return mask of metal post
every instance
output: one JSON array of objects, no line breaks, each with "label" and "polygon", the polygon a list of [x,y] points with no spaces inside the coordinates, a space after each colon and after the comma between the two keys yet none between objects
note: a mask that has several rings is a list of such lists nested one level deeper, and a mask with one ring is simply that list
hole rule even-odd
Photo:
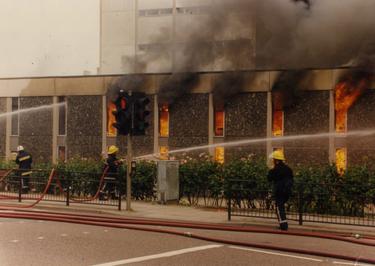
[{"label": "metal post", "polygon": [[299,206],[298,205],[299,221],[299,225],[303,225],[303,192],[300,188],[298,193],[299,195],[298,203],[299,202],[298,204]]},{"label": "metal post", "polygon": [[232,205],[231,200],[231,195],[229,195],[228,204],[228,221],[231,221],[231,203]]},{"label": "metal post", "polygon": [[231,221],[231,216],[232,206],[231,208],[232,202],[231,200],[232,196],[232,186],[230,182],[230,180],[227,182],[229,182],[229,186],[227,187],[229,187],[228,196],[228,204],[227,202],[228,206],[227,205],[228,212],[228,221]]},{"label": "metal post", "polygon": [[22,174],[23,173],[19,172],[19,192],[18,190],[19,194],[18,197],[18,201],[21,202],[22,200]]},{"label": "metal post", "polygon": [[122,184],[120,175],[119,174],[117,180],[118,180],[117,184],[118,188],[118,210],[121,211],[121,206],[122,190]]},{"label": "metal post", "polygon": [[131,134],[128,134],[127,139],[127,162],[126,181],[127,186],[126,205],[126,210],[129,211],[131,210],[131,171],[132,153],[132,138]]},{"label": "metal post", "polygon": [[66,202],[66,206],[69,206],[70,204],[70,188],[71,190],[70,180],[67,180],[66,194],[67,194]]}]

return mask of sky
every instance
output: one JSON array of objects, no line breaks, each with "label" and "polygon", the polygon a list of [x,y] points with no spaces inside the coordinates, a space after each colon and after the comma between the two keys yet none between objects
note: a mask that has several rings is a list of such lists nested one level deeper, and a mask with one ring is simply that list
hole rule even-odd
[{"label": "sky", "polygon": [[100,60],[100,0],[0,0],[0,33],[1,37],[0,48],[0,78],[33,77],[84,75],[96,74]]}]

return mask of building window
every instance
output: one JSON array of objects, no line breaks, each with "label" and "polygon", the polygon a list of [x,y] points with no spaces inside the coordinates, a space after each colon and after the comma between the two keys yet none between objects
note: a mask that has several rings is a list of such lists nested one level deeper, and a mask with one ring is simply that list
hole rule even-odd
[{"label": "building window", "polygon": [[214,132],[216,137],[223,137],[224,135],[225,116],[224,108],[215,108],[214,116]]},{"label": "building window", "polygon": [[341,175],[343,175],[347,168],[347,152],[346,148],[339,148],[337,149],[336,150],[336,164],[337,172]]},{"label": "building window", "polygon": [[283,136],[283,132],[284,116],[284,112],[281,110],[275,110],[273,111],[273,115],[272,128],[273,136],[277,137],[278,136]]},{"label": "building window", "polygon": [[161,146],[159,149],[160,156],[160,160],[168,160],[169,158],[169,148],[166,146]]},{"label": "building window", "polygon": [[165,8],[163,9],[155,9],[139,10],[139,12],[138,13],[140,17],[156,16],[160,16],[171,15],[173,12],[172,8]]},{"label": "building window", "polygon": [[169,135],[169,111],[168,104],[163,104],[159,109],[159,133],[160,137],[168,137]]},{"label": "building window", "polygon": [[[67,111],[66,104],[59,106],[59,111],[58,122],[59,126],[58,131],[60,136],[62,136],[66,135],[67,117]],[[65,103],[66,101],[66,97],[62,96],[61,96],[59,97],[58,98],[58,103]]]},{"label": "building window", "polygon": [[66,147],[64,146],[58,146],[58,151],[57,149],[58,155],[58,161],[61,162],[65,162],[66,160]]},{"label": "building window", "polygon": [[107,106],[107,136],[110,137],[115,137],[117,134],[116,128],[112,125],[116,122],[115,116],[112,111],[116,111],[116,105],[112,101],[108,101]]},{"label": "building window", "polygon": [[223,164],[225,160],[225,152],[224,147],[216,147],[215,150],[215,161],[219,163]]},{"label": "building window", "polygon": [[19,111],[19,99],[18,97],[14,97],[13,99],[12,97],[12,112],[17,112],[13,114],[12,113],[11,122],[12,127],[11,130],[11,135],[16,136],[20,135],[19,134],[19,113],[16,111]]}]

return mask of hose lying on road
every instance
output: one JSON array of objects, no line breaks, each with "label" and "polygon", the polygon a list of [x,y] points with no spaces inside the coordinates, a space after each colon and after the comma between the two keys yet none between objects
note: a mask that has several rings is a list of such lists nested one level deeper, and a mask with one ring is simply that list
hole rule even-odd
[{"label": "hose lying on road", "polygon": [[[56,217],[61,218],[70,217],[78,220],[91,221],[96,221],[122,224],[145,225],[157,226],[174,227],[209,230],[238,232],[251,233],[255,233],[276,234],[308,237],[321,238],[370,246],[375,246],[375,243],[368,242],[350,238],[348,238],[354,236],[350,234],[332,234],[313,232],[304,232],[291,230],[287,231],[274,230],[267,228],[262,228],[258,227],[231,225],[206,223],[160,220],[140,218],[109,217],[96,215],[89,215],[65,213],[41,211],[27,210],[21,210],[24,214],[25,212],[39,215],[47,217]],[[370,236],[361,236],[362,239],[374,240],[375,238]],[[0,205],[0,210],[8,210],[17,211],[17,209],[2,208]]]},{"label": "hose lying on road", "polygon": [[[20,205],[16,207],[15,206],[7,205],[1,205],[1,207],[5,207],[16,208],[31,208],[38,204],[44,197],[49,189],[53,179],[55,175],[55,169],[52,169],[50,174],[48,180],[47,184],[44,190],[41,195],[37,198],[35,202],[29,205]],[[18,197],[10,196],[1,196],[0,199],[13,199],[17,198],[18,200]]]},{"label": "hose lying on road", "polygon": [[[119,219],[109,218],[89,217],[82,215],[56,214],[25,212],[10,212],[9,208],[6,212],[0,212],[0,217],[5,218],[31,219],[34,220],[43,220],[57,222],[62,222],[78,224],[109,227],[135,230],[159,233],[163,233],[187,237],[202,240],[226,244],[242,246],[287,252],[332,258],[358,262],[375,264],[375,259],[371,259],[344,255],[325,252],[292,248],[262,244],[240,241],[236,241],[220,238],[203,236],[199,234],[176,231],[168,229],[162,229],[153,227],[135,226],[127,225],[131,222],[137,221],[137,219]],[[299,236],[312,237],[311,233],[303,234],[305,233],[298,233]],[[190,223],[179,223],[178,227],[187,227]],[[207,227],[196,225],[195,228],[200,227],[205,230]],[[146,224],[146,221],[140,221],[136,224]],[[271,230],[260,230],[263,232],[271,233]],[[243,232],[253,232],[253,229],[248,229]],[[223,230],[227,230],[229,227],[222,226]],[[295,235],[292,233],[284,233],[290,235]],[[174,222],[169,222],[169,227]],[[215,225],[215,228],[219,228],[219,225]],[[356,244],[364,244],[362,241]],[[161,222],[160,224],[165,224],[165,222]],[[209,228],[213,230],[217,230],[218,229]],[[155,221],[155,226],[157,221]]]}]

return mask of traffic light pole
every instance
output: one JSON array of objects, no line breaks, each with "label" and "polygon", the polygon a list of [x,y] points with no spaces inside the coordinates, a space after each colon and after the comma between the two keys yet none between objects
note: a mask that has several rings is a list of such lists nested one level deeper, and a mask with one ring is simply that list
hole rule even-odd
[{"label": "traffic light pole", "polygon": [[126,177],[126,181],[127,187],[126,185],[127,190],[126,195],[126,210],[129,211],[131,210],[131,172],[132,154],[132,138],[131,134],[128,134],[127,139],[127,166]]}]

